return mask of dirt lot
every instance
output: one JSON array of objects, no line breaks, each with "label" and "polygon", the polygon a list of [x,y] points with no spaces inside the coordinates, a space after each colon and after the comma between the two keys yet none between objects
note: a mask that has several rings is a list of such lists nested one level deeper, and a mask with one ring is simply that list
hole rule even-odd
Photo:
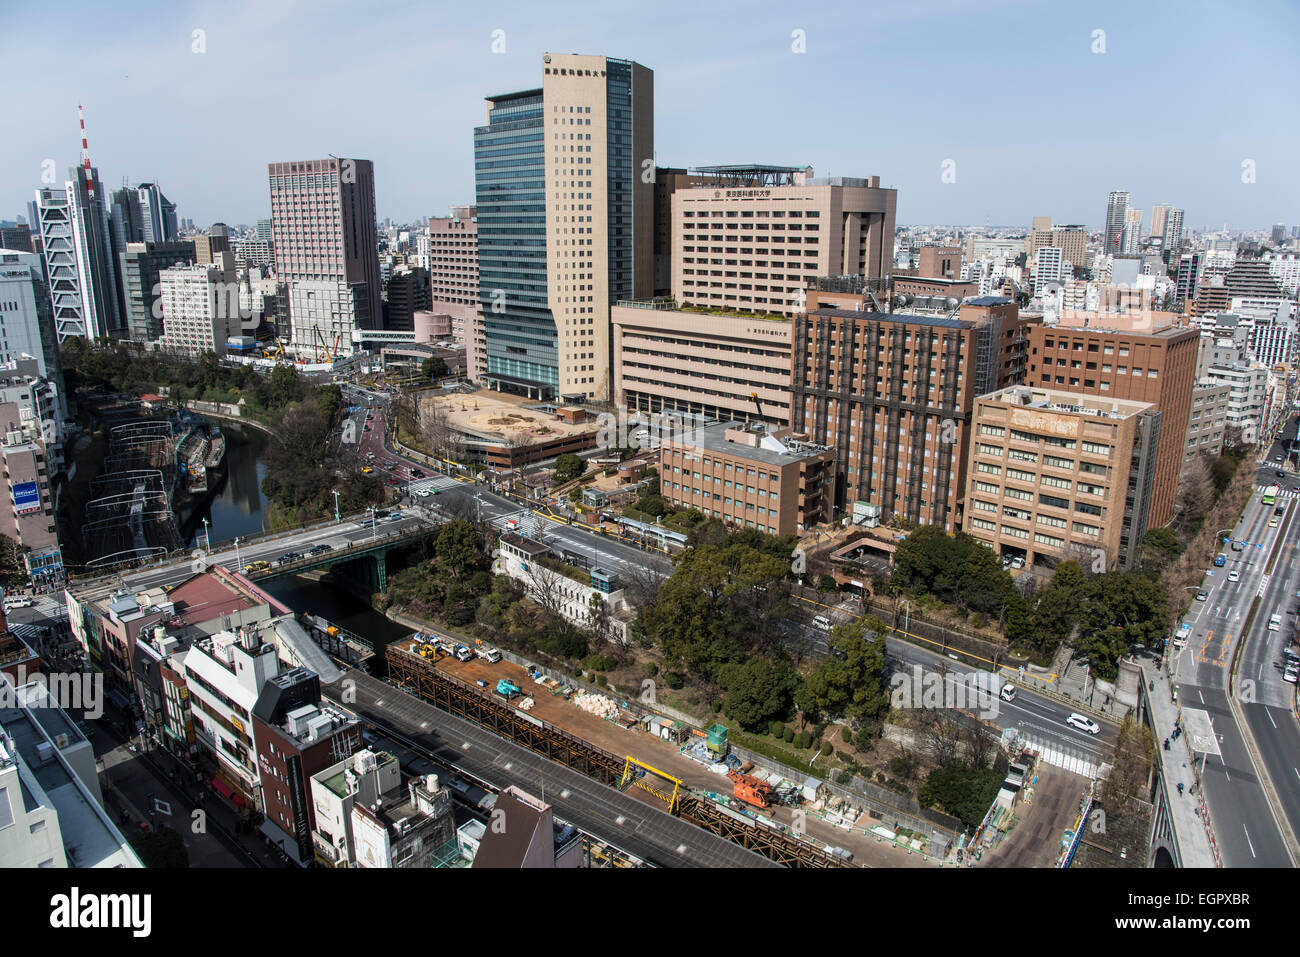
[{"label": "dirt lot", "polygon": [[1019,823],[994,851],[984,856],[980,866],[995,867],[1047,868],[1054,867],[1060,851],[1060,839],[1064,831],[1072,826],[1079,811],[1080,800],[1088,788],[1088,780],[1082,776],[1040,763],[1036,771],[1038,777],[1030,806],[1021,805],[1018,813]]},{"label": "dirt lot", "polygon": [[[528,713],[538,719],[562,728],[600,748],[620,756],[628,755],[679,779],[688,787],[701,790],[730,792],[730,782],[695,761],[681,755],[676,746],[638,730],[629,730],[581,710],[568,701],[533,682],[522,668],[504,660],[494,664],[477,658],[465,663],[450,657],[439,657],[436,667],[471,685],[480,678],[489,684],[484,694],[491,694],[498,680],[504,678],[512,681],[533,698],[535,705]],[[853,852],[855,864],[879,867],[927,866],[923,858],[878,841],[875,835],[865,834],[861,821],[852,832],[820,820],[810,812],[806,817],[807,834],[829,845],[843,847]],[[788,808],[775,808],[763,813],[787,826],[793,822],[793,810]],[[657,803],[641,789],[631,788],[627,793],[633,793],[650,803]]]}]

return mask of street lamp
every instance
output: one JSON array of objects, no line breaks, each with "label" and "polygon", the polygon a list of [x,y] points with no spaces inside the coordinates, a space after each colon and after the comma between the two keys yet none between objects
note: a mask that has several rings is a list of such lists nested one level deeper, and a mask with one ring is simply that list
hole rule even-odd
[{"label": "street lamp", "polygon": [[210,540],[209,519],[205,517],[202,519],[205,529],[205,536],[206,550],[209,555],[211,554],[211,544]]},{"label": "street lamp", "polygon": [[243,567],[241,557],[240,559],[239,544],[239,538],[237,535],[234,540],[236,555],[236,571],[242,571]]},{"label": "street lamp", "polygon": [[372,536],[373,541],[377,536],[375,521],[375,514],[376,510],[373,505],[369,507],[370,515],[371,513]]},{"label": "street lamp", "polygon": [[337,489],[333,489],[335,517],[337,525],[341,522],[339,510],[339,493]]}]

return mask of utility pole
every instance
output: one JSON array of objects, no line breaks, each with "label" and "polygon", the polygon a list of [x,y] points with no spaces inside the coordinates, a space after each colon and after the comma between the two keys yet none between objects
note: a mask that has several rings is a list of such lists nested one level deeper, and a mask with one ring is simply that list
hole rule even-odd
[{"label": "utility pole", "polygon": [[339,494],[337,489],[332,490],[334,498],[334,507],[336,524],[339,524],[341,520],[339,512]]},{"label": "utility pole", "polygon": [[236,554],[236,571],[238,572],[242,571],[243,567],[239,551],[239,537],[237,536],[234,541]]},{"label": "utility pole", "polygon": [[209,519],[205,517],[202,519],[205,529],[205,536],[206,550],[209,555],[211,554],[211,544],[210,540]]}]

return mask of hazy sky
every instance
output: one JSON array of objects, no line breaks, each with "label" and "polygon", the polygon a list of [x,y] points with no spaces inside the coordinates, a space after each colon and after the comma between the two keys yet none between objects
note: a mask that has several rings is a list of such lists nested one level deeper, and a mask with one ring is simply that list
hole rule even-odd
[{"label": "hazy sky", "polygon": [[[46,158],[56,162],[60,184],[80,153],[76,105],[84,104],[92,159],[107,183],[154,181],[197,225],[249,223],[269,215],[266,163],[337,155],[375,161],[378,216],[411,221],[474,199],[472,128],[484,122],[484,96],[540,86],[543,51],[592,53],[637,60],[655,71],[655,145],[659,165],[692,166],[748,162],[813,166],[818,175],[878,176],[899,190],[898,223],[1027,224],[1035,214],[1101,227],[1108,190],[1128,189],[1148,226],[1152,204],[1183,206],[1188,228],[1300,223],[1297,159],[1300,154],[1300,5],[1293,2],[1016,2],[1012,0],[847,0],[841,3],[513,2],[444,3],[425,0],[231,0],[225,3],[71,1],[50,6],[0,0],[0,56],[8,79],[0,144],[0,219],[25,214]],[[495,30],[504,31],[505,53],[491,52]],[[804,31],[806,53],[792,52],[795,30]],[[1255,183],[1243,183],[1242,163],[1253,160]],[[206,52],[195,52],[194,30],[202,30]],[[956,182],[942,182],[947,159]]]}]

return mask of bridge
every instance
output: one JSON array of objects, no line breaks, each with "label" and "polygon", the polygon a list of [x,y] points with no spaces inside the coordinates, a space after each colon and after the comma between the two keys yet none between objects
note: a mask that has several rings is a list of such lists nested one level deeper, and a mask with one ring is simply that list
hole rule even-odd
[{"label": "bridge", "polygon": [[[434,535],[443,519],[417,506],[400,511],[400,518],[372,520],[368,513],[289,532],[216,544],[211,551],[199,548],[186,552],[172,553],[163,559],[110,575],[99,573],[74,577],[67,586],[78,595],[91,599],[122,587],[132,591],[175,585],[215,564],[234,569],[255,583],[333,566],[343,568],[366,586],[383,593],[387,588],[386,556],[392,549],[405,547]],[[295,551],[302,557],[279,564],[280,556]],[[310,548],[328,544],[329,549],[313,555],[305,554]],[[268,567],[248,567],[264,561]]]}]

